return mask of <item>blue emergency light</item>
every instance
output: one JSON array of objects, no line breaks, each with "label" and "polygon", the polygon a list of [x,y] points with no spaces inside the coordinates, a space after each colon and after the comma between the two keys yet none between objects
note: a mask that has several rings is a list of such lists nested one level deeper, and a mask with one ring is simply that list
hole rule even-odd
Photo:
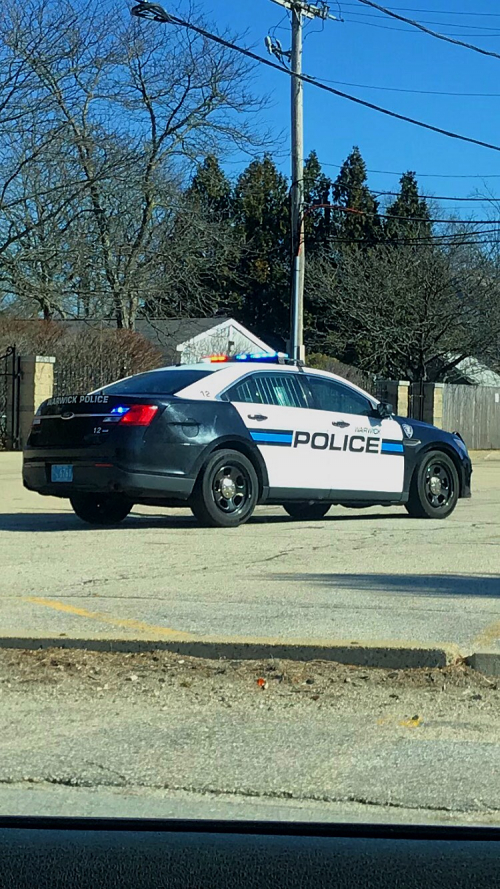
[{"label": "blue emergency light", "polygon": [[276,364],[285,363],[288,359],[288,354],[277,352],[268,353],[264,352],[255,352],[253,353],[241,353],[233,357],[219,354],[210,356],[203,360],[213,363],[247,362],[254,363],[261,363]]}]

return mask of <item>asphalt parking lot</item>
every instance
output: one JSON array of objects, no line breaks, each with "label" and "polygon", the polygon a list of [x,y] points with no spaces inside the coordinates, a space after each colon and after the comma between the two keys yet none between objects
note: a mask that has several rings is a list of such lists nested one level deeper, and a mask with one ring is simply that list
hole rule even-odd
[{"label": "asphalt parking lot", "polygon": [[200,529],[189,512],[137,508],[121,527],[110,529],[88,528],[79,522],[66,501],[44,498],[22,489],[20,454],[0,454],[0,636],[107,637],[111,635],[181,639],[187,635],[299,640],[398,641],[424,643],[455,643],[466,651],[481,648],[500,650],[500,459],[477,460],[473,478],[473,500],[460,502],[452,518],[442,522],[410,519],[402,507],[357,511],[334,508],[324,520],[312,523],[294,522],[279,508],[260,508],[251,522],[238,530]]}]

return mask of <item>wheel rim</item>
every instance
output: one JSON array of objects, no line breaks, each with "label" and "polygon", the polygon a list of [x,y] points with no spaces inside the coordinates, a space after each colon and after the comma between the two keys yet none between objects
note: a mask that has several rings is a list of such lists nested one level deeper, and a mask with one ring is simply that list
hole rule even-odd
[{"label": "wheel rim", "polygon": [[427,465],[425,475],[425,492],[427,501],[432,508],[438,510],[445,508],[449,504],[453,497],[454,493],[454,480],[448,466],[443,463],[434,460]]},{"label": "wheel rim", "polygon": [[218,469],[214,476],[212,487],[213,498],[218,510],[227,515],[234,515],[243,512],[250,499],[252,491],[251,481],[247,472],[240,465],[226,464]]}]

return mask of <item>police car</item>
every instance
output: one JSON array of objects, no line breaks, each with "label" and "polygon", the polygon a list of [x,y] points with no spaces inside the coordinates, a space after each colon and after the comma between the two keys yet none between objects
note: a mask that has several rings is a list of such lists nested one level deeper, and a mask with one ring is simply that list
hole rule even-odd
[{"label": "police car", "polygon": [[471,462],[465,445],[458,433],[451,434],[424,423],[395,416],[388,405],[334,374],[288,364],[283,356],[239,355],[234,361],[218,355],[198,365],[163,368],[125,378],[90,394],[51,398],[42,405],[35,417],[24,455],[23,476],[25,487],[41,494],[68,498],[77,516],[91,524],[115,524],[125,519],[134,504],[190,508],[202,525],[233,527],[248,521],[258,504],[281,505],[292,518],[307,520],[322,519],[333,504],[353,508],[381,505],[404,505],[411,517],[443,519],[451,514],[459,498],[470,497]]}]

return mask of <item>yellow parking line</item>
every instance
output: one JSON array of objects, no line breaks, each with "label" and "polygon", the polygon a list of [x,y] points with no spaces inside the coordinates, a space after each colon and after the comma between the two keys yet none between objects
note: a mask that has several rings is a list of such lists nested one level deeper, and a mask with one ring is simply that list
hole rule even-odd
[{"label": "yellow parking line", "polygon": [[500,638],[500,621],[495,621],[486,627],[473,641],[472,646],[480,648],[490,646]]},{"label": "yellow parking line", "polygon": [[164,627],[152,625],[139,621],[131,619],[122,619],[99,612],[90,611],[54,600],[38,597],[26,597],[26,601],[62,612],[115,626],[163,637],[174,641],[182,639],[189,639],[193,637],[189,634]]}]

